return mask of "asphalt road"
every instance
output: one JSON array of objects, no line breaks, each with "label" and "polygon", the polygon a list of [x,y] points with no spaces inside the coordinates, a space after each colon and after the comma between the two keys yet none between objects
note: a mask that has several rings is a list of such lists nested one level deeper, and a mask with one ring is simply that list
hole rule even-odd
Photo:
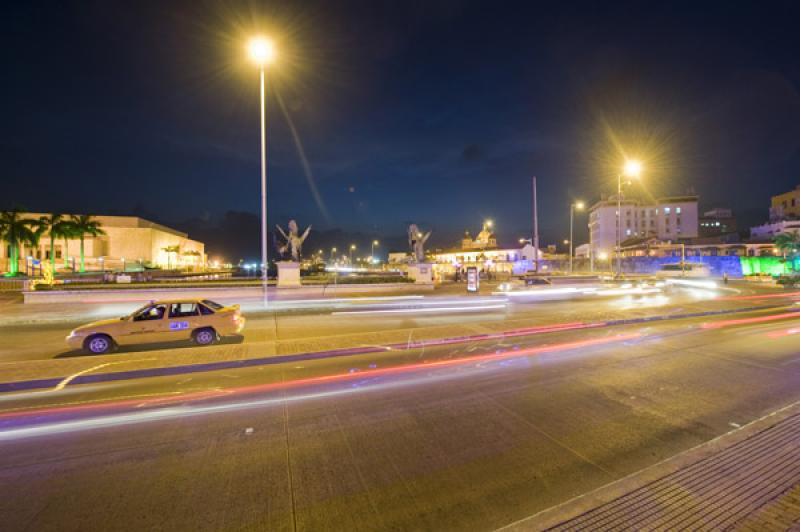
[{"label": "asphalt road", "polygon": [[[625,296],[609,298],[552,301],[487,295],[478,297],[446,295],[391,299],[347,298],[286,304],[272,312],[264,312],[255,304],[245,304],[243,310],[248,322],[242,338],[228,340],[224,346],[199,348],[184,344],[166,344],[125,348],[116,354],[115,361],[137,356],[143,352],[153,352],[157,356],[169,356],[169,352],[179,347],[183,356],[205,355],[214,350],[224,353],[231,344],[244,344],[235,356],[281,354],[318,350],[350,344],[359,345],[390,342],[424,337],[426,332],[430,337],[465,334],[475,330],[498,329],[558,322],[604,320],[617,318],[745,307],[770,301],[746,299],[766,291],[741,284],[737,291],[677,290],[668,295]],[[0,370],[4,364],[75,357],[82,353],[67,348],[64,340],[72,328],[98,319],[130,313],[140,304],[95,304],[50,306],[9,303],[0,315]]]},{"label": "asphalt road", "polygon": [[[743,315],[627,325],[403,352],[372,354],[236,370],[112,383],[44,392],[58,398],[45,401],[30,393],[0,402],[0,516],[6,530],[405,530],[487,530],[500,527],[683,451],[800,398],[800,315],[772,319],[764,312]],[[50,406],[32,415],[15,409],[45,404]],[[110,401],[97,408],[81,409],[97,400]]]}]

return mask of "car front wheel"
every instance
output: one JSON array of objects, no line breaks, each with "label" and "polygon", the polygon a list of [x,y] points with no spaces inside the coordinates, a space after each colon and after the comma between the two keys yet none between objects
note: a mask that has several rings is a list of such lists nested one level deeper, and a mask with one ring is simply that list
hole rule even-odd
[{"label": "car front wheel", "polygon": [[84,344],[85,350],[94,354],[104,354],[110,352],[113,348],[114,345],[112,340],[109,336],[102,334],[99,334],[88,337]]},{"label": "car front wheel", "polygon": [[212,344],[217,341],[218,338],[215,330],[211,328],[205,328],[196,330],[193,336],[194,342],[198,345],[208,345]]}]

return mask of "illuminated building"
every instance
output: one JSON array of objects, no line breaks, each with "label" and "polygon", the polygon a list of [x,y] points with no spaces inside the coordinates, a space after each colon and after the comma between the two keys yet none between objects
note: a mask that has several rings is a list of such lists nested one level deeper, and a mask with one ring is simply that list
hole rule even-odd
[{"label": "illuminated building", "polygon": [[[87,270],[141,269],[142,266],[153,267],[190,269],[204,266],[206,259],[204,243],[189,238],[186,233],[134,216],[93,216],[105,234],[98,236],[84,235],[84,256]],[[80,260],[80,239],[75,235],[64,241],[63,237],[55,240],[56,269],[61,270],[72,270]],[[45,233],[41,238],[37,247],[22,246],[20,270],[24,271],[26,261],[48,259],[50,252],[50,235]],[[0,270],[6,271],[9,254],[8,246],[4,243],[0,247]],[[39,219],[45,213],[24,213],[22,218]]]},{"label": "illuminated building", "polygon": [[711,210],[704,212],[703,215],[699,220],[699,235],[702,237],[717,236],[732,233],[736,233],[737,229],[736,221],[731,210],[722,208],[715,208]]},{"label": "illuminated building", "polygon": [[794,190],[771,197],[770,220],[775,221],[790,219],[800,219],[800,184]]},{"label": "illuminated building", "polygon": [[[694,238],[698,236],[698,196],[676,196],[659,198],[653,203],[646,203],[636,199],[623,199],[621,203],[622,236],[623,248],[625,240],[652,237],[662,241],[675,241],[679,239]],[[617,230],[617,201],[615,196],[596,202],[589,210],[589,226],[591,250],[595,257],[603,253],[613,255],[616,246]]]}]

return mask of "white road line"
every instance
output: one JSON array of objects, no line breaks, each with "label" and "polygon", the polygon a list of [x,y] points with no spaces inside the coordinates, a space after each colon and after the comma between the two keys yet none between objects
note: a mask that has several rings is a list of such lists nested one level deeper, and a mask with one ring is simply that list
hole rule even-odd
[{"label": "white road line", "polygon": [[102,364],[80,371],[67,377],[60,382],[56,387],[51,390],[46,390],[52,392],[59,391],[63,389],[72,381],[76,378],[83,375],[105,367],[117,364],[140,362],[145,362],[154,360],[156,359],[139,359],[141,360],[121,361],[115,361]]},{"label": "white road line", "polygon": [[392,313],[410,313],[433,312],[468,312],[477,310],[496,309],[506,308],[506,305],[502,304],[500,305],[487,305],[479,306],[457,307],[420,308],[412,309],[396,309],[378,310],[356,311],[338,311],[330,313],[334,315],[371,314]]}]

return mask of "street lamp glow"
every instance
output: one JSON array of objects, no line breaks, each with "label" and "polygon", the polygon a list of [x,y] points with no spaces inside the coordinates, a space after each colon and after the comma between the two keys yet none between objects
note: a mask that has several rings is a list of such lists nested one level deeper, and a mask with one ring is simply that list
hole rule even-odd
[{"label": "street lamp glow", "polygon": [[275,58],[275,50],[273,42],[271,40],[261,37],[255,37],[250,40],[248,44],[248,52],[252,60],[259,65],[264,65],[272,63]]},{"label": "street lamp glow", "polygon": [[493,221],[491,220],[486,220],[486,222],[485,223],[488,228],[491,228],[493,225]]},{"label": "street lamp glow", "polygon": [[582,210],[586,207],[585,206],[584,202],[580,201],[579,201],[575,203],[574,206],[576,210]]},{"label": "street lamp glow", "polygon": [[640,162],[636,160],[627,160],[624,166],[624,174],[629,177],[638,178],[642,170],[642,166]]},{"label": "street lamp glow", "polygon": [[379,241],[378,240],[374,240],[372,244],[375,246],[379,245]]}]

